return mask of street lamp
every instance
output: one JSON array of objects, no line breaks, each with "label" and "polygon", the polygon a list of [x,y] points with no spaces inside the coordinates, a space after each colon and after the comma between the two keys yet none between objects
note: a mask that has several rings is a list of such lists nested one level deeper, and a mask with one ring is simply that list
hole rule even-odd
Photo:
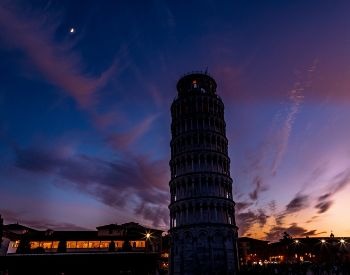
[{"label": "street lamp", "polygon": [[150,251],[152,248],[152,236],[151,232],[147,231],[149,232],[146,232],[145,236],[144,234],[146,241],[146,251]]}]

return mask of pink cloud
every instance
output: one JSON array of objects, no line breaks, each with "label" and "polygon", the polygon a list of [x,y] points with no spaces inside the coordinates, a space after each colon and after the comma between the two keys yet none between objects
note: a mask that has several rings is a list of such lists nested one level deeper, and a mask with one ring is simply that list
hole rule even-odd
[{"label": "pink cloud", "polygon": [[71,50],[67,42],[59,43],[53,40],[56,24],[50,24],[45,16],[37,16],[25,14],[12,7],[6,7],[3,2],[0,6],[0,35],[7,43],[23,52],[29,61],[46,79],[50,83],[60,88],[67,94],[72,97],[78,102],[79,106],[84,108],[88,107],[96,101],[95,93],[106,84],[110,77],[116,72],[117,66],[116,62],[98,76],[92,76],[84,72],[78,55]]},{"label": "pink cloud", "polygon": [[103,112],[105,113],[97,113],[95,112],[91,114],[91,118],[96,128],[100,130],[104,130],[115,125],[116,123],[120,123],[125,120],[125,115],[123,114],[115,108],[114,110]]},{"label": "pink cloud", "polygon": [[158,114],[154,115],[152,115],[147,117],[136,125],[131,129],[128,131],[120,133],[116,133],[111,135],[107,138],[108,142],[114,147],[118,149],[125,149],[129,146],[134,143],[149,130],[151,126],[154,121],[158,116]]}]

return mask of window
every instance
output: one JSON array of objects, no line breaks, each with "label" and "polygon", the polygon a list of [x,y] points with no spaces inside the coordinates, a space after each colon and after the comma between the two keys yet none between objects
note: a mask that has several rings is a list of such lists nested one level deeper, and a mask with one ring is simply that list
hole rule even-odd
[{"label": "window", "polygon": [[30,242],[31,248],[34,249],[40,247],[40,246],[39,242],[38,242],[32,241],[34,242]]},{"label": "window", "polygon": [[109,246],[110,241],[101,241],[100,244],[100,248],[108,248]]},{"label": "window", "polygon": [[77,248],[88,248],[88,241],[78,241],[77,244]]},{"label": "window", "polygon": [[197,82],[198,81],[194,80],[192,82],[193,88],[197,88],[198,87]]},{"label": "window", "polygon": [[100,241],[89,241],[89,246],[88,244],[89,248],[99,248],[100,244]]},{"label": "window", "polygon": [[52,242],[42,242],[41,245],[44,249],[51,249],[52,247]]},{"label": "window", "polygon": [[76,243],[78,242],[74,241],[67,241],[67,248],[76,248]]},{"label": "window", "polygon": [[53,241],[52,244],[52,248],[56,248],[54,249],[58,248],[59,241]]}]

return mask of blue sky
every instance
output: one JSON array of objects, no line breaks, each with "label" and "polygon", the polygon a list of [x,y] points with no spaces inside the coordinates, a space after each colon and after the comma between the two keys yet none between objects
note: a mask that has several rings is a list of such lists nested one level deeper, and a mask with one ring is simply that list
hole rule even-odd
[{"label": "blue sky", "polygon": [[350,206],[346,198],[350,191],[349,108],[350,36],[349,3],[345,1],[206,1],[180,2],[154,1],[3,1],[0,6],[0,212],[7,223],[18,221],[31,226],[56,229],[93,228],[105,223],[134,221],[166,230],[168,226],[170,135],[170,106],[176,94],[176,83],[183,74],[196,70],[208,71],[218,82],[218,93],[224,101],[232,176],[234,180],[234,196],[239,235],[276,240],[285,230],[294,236],[329,235],[331,230],[337,235],[350,235],[350,226],[344,223],[344,210]]}]

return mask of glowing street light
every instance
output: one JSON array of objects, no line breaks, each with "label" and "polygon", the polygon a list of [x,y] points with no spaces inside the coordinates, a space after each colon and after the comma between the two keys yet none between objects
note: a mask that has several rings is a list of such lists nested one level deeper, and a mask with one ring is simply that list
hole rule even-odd
[{"label": "glowing street light", "polygon": [[151,235],[150,233],[146,233],[146,239],[148,239],[152,236]]},{"label": "glowing street light", "polygon": [[344,239],[340,239],[340,243],[344,244],[345,242],[345,240]]},{"label": "glowing street light", "polygon": [[295,243],[298,244],[299,242],[299,240],[295,240]]},{"label": "glowing street light", "polygon": [[326,242],[323,238],[321,241],[321,243],[325,243]]}]

